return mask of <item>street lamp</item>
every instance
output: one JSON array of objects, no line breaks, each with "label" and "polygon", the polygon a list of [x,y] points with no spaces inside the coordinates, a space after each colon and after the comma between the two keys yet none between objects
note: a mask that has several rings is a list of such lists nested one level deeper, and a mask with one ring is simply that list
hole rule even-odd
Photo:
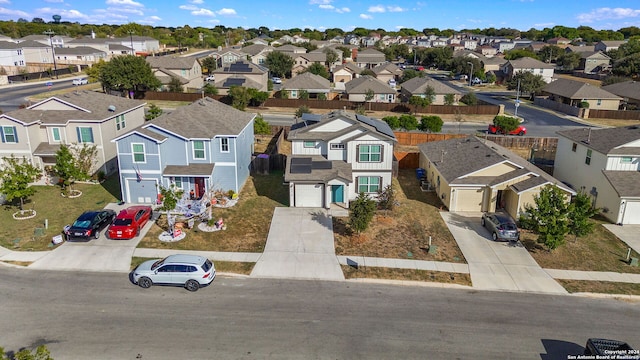
[{"label": "street lamp", "polygon": [[57,79],[58,79],[57,66],[55,56],[54,48],[52,38],[55,33],[51,30],[48,30],[43,32],[43,34],[50,36],[50,43],[52,54],[53,61],[54,67],[54,71],[56,78]]},{"label": "street lamp", "polygon": [[473,67],[473,63],[471,62],[467,62],[467,64],[471,65],[471,68],[469,76],[469,86],[473,85],[472,84]]},{"label": "street lamp", "polygon": [[515,103],[515,110],[514,114],[517,119],[517,113],[520,102],[519,100],[520,82],[521,79],[518,79],[517,86],[516,98]]}]

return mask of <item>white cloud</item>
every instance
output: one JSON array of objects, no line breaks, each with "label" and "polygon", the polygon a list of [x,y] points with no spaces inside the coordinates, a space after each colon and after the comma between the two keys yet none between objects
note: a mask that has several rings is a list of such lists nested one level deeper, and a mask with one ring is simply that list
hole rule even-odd
[{"label": "white cloud", "polygon": [[194,4],[202,4],[205,2],[202,0],[191,0],[190,2]]},{"label": "white cloud", "polygon": [[369,7],[368,12],[375,13],[384,13],[386,10],[384,6],[380,5],[375,5],[377,6],[373,6]]},{"label": "white cloud", "polygon": [[151,16],[147,18],[148,20],[155,21],[160,21],[163,19],[157,16]]},{"label": "white cloud", "polygon": [[10,1],[8,0],[0,0],[0,4],[10,4]]},{"label": "white cloud", "polygon": [[128,8],[126,7],[122,8],[118,8],[110,7],[106,9],[108,10],[107,11],[111,13],[116,12],[126,13],[130,14],[134,14],[139,16],[143,16],[144,12],[142,10],[134,8]]},{"label": "white cloud", "polygon": [[331,0],[310,0],[309,3],[309,4],[314,5],[324,5],[329,4],[333,1]]},{"label": "white cloud", "polygon": [[333,10],[336,8],[332,5],[328,4],[320,4],[319,7],[320,9],[329,10]]},{"label": "white cloud", "polygon": [[640,16],[640,9],[622,8],[608,8],[599,8],[587,13],[578,14],[577,17],[578,21],[590,23],[596,21],[608,20],[613,19],[619,19],[632,18]]},{"label": "white cloud", "polygon": [[407,10],[398,6],[388,6],[387,9],[390,12],[403,12]]},{"label": "white cloud", "polygon": [[26,12],[18,10],[8,9],[0,7],[0,15],[8,15],[12,16],[25,17],[23,18],[29,17],[29,13],[28,15]]},{"label": "white cloud", "polygon": [[207,9],[201,8],[200,9],[192,11],[191,14],[195,16],[215,16],[215,13],[212,11]]},{"label": "white cloud", "polygon": [[109,5],[132,6],[135,7],[144,7],[144,5],[138,2],[131,0],[106,0],[106,4]]},{"label": "white cloud", "polygon": [[549,23],[539,23],[533,24],[533,27],[537,29],[543,29],[547,27],[552,27],[556,25],[556,24],[552,22],[547,22]]},{"label": "white cloud", "polygon": [[351,11],[350,8],[346,7],[341,7],[343,8],[336,8],[335,12],[336,11],[338,13],[347,13]]},{"label": "white cloud", "polygon": [[331,11],[333,11],[337,13],[346,13],[350,12],[350,8],[347,7],[337,8],[332,5],[328,4],[320,4],[318,7],[321,9]]},{"label": "white cloud", "polygon": [[50,3],[62,3],[65,1],[63,0],[44,0],[45,2]]},{"label": "white cloud", "polygon": [[364,19],[368,20],[373,19],[373,16],[366,14],[361,14],[358,16],[362,19]]},{"label": "white cloud", "polygon": [[237,15],[236,11],[234,9],[228,8],[223,8],[215,12],[217,13],[217,14],[225,16]]},{"label": "white cloud", "polygon": [[193,11],[198,10],[198,7],[197,7],[193,5],[182,5],[178,7],[183,10]]}]

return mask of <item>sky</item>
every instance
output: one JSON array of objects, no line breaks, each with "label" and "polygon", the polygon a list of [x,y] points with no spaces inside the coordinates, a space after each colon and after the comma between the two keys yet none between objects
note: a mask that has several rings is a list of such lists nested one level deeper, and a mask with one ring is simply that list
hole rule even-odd
[{"label": "sky", "polygon": [[187,25],[191,26],[214,27],[220,24],[227,27],[258,28],[263,26],[272,30],[298,28],[324,30],[330,28],[338,28],[349,31],[357,27],[393,31],[403,28],[410,28],[420,31],[425,28],[454,29],[514,28],[519,30],[540,29],[556,26],[576,27],[584,25],[599,30],[615,30],[631,26],[640,27],[640,0],[472,0],[395,0],[366,1],[360,0],[235,0],[0,0],[0,20],[11,20],[41,18],[48,23],[55,14],[60,15],[63,21],[77,22],[83,24],[124,24],[132,22],[145,25],[175,27]]}]

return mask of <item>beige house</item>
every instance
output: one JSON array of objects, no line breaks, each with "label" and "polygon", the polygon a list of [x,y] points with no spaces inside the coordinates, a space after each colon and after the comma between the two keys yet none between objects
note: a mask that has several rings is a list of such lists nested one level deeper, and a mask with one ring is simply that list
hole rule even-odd
[{"label": "beige house", "polygon": [[490,141],[471,136],[469,137],[424,143],[419,145],[420,154],[419,165],[425,171],[427,186],[434,191],[445,207],[452,212],[491,212],[503,209],[516,219],[524,212],[526,204],[535,206],[534,198],[546,185],[555,185],[570,195],[576,194],[573,190],[516,154]]},{"label": "beige house", "polygon": [[267,56],[274,48],[270,46],[261,44],[251,44],[253,45],[246,46],[241,49],[242,52],[248,55],[248,59],[255,64],[263,66],[265,65]]},{"label": "beige house", "polygon": [[[387,84],[369,75],[364,75],[352,80],[345,84],[345,94],[349,101],[358,102],[387,102],[391,103],[395,102],[397,93],[395,89],[392,88]],[[368,100],[366,94],[370,92],[373,92],[373,97]]]},{"label": "beige house", "polygon": [[558,131],[558,144],[554,167],[554,176],[559,179],[569,184],[575,189],[591,196],[594,205],[601,210],[602,215],[617,224],[640,224],[640,126],[627,126],[623,127],[600,129],[584,128]]},{"label": "beige house", "polygon": [[363,68],[371,69],[386,62],[385,54],[379,51],[374,49],[369,48],[361,51],[357,51],[357,55],[355,59],[355,62],[358,67]]},{"label": "beige house", "polygon": [[298,99],[304,90],[309,96],[309,98],[316,99],[323,96],[325,100],[330,99],[329,95],[331,88],[329,80],[318,75],[308,72],[305,72],[283,82],[281,91],[287,91],[289,95],[288,98],[293,99]]},{"label": "beige house", "polygon": [[403,70],[394,64],[390,62],[386,62],[373,68],[372,71],[376,74],[376,78],[386,83],[391,85],[397,82],[403,74]]},{"label": "beige house", "polygon": [[55,164],[55,154],[59,149],[61,144],[82,144],[97,145],[97,156],[94,171],[101,170],[108,174],[117,170],[116,147],[110,140],[144,123],[144,102],[90,91],[76,91],[71,93],[48,98],[29,107],[5,113],[0,115],[0,134],[2,138],[0,145],[0,157],[10,156],[25,157],[38,167]]},{"label": "beige house", "polygon": [[241,86],[247,88],[253,88],[262,91],[267,91],[268,87],[268,69],[262,66],[253,63],[243,59],[229,65],[217,69],[213,72],[216,80],[214,86],[219,89],[221,95],[226,95],[231,87],[232,86]]},{"label": "beige house", "polygon": [[319,64],[326,68],[325,64],[326,62],[326,54],[321,52],[314,53],[292,54],[293,60],[293,66],[291,72],[294,77],[299,74],[304,73],[309,67],[315,63]]},{"label": "beige house", "polygon": [[341,88],[344,89],[344,84],[358,77],[362,69],[358,67],[353,63],[348,62],[333,69],[332,76],[333,74],[333,81],[337,88],[339,88],[338,84],[342,84]]},{"label": "beige house", "polygon": [[627,110],[636,110],[640,109],[640,82],[632,80],[604,86],[603,85],[602,89],[607,91],[622,98],[623,98],[622,107]]},{"label": "beige house", "polygon": [[165,88],[174,78],[179,79],[185,92],[189,89],[201,89],[203,85],[202,70],[200,64],[195,57],[160,56],[162,57],[147,57],[146,60],[152,68],[153,73],[161,82]]},{"label": "beige house", "polygon": [[518,59],[508,60],[499,68],[505,75],[507,79],[511,79],[515,74],[521,71],[527,71],[532,73],[535,75],[540,75],[546,83],[551,83],[554,74],[555,64],[548,64],[529,57],[524,57]]},{"label": "beige house", "polygon": [[589,103],[589,109],[612,110],[618,110],[620,104],[621,98],[599,87],[588,84],[583,82],[565,79],[558,79],[545,86],[542,90],[543,93],[548,95],[548,99],[558,102],[578,107],[581,102],[585,101]]},{"label": "beige house", "polygon": [[445,104],[445,97],[449,94],[453,95],[454,103],[457,103],[462,95],[462,93],[456,89],[442,82],[430,77],[415,77],[401,84],[400,83],[402,101],[408,101],[413,96],[426,97],[425,92],[429,86],[434,90],[435,95],[431,104],[437,105],[441,105]]}]

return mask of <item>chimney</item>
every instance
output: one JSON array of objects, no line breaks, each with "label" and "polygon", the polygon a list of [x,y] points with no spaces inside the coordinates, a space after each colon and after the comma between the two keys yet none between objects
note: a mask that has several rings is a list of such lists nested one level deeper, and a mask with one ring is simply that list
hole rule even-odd
[{"label": "chimney", "polygon": [[351,56],[352,60],[356,60],[357,58],[358,51],[357,48],[353,48],[351,52]]}]

